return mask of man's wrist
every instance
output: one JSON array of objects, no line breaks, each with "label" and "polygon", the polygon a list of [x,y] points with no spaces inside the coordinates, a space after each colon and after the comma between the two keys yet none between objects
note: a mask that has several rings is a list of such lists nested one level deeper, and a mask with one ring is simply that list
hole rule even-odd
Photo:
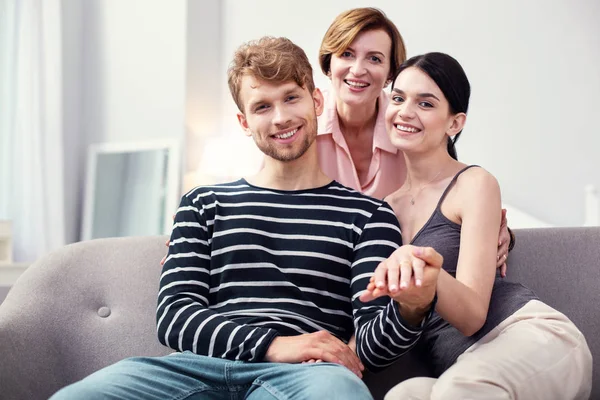
[{"label": "man's wrist", "polygon": [[435,301],[435,297],[429,304],[423,307],[416,307],[410,306],[397,302],[399,312],[402,318],[410,325],[414,327],[418,327],[422,326],[423,320],[427,318],[432,308]]},{"label": "man's wrist", "polygon": [[267,346],[263,358],[264,361],[269,362],[276,362],[277,356],[276,344],[275,342],[282,337],[275,333],[269,338],[267,338],[267,343],[264,344]]}]

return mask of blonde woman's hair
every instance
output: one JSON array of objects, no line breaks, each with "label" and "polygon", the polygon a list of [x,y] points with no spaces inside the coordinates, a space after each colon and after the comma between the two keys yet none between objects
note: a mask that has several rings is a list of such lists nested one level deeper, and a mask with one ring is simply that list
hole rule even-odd
[{"label": "blonde woman's hair", "polygon": [[381,29],[385,31],[389,36],[392,43],[391,50],[390,71],[387,79],[393,79],[396,75],[398,68],[406,59],[406,51],[403,39],[396,25],[386,16],[384,12],[376,8],[366,7],[368,8],[357,8],[346,11],[337,16],[328,29],[322,41],[319,53],[319,60],[320,66],[324,74],[328,75],[330,71],[331,59],[334,54],[339,56],[346,50],[359,34],[367,31]]}]

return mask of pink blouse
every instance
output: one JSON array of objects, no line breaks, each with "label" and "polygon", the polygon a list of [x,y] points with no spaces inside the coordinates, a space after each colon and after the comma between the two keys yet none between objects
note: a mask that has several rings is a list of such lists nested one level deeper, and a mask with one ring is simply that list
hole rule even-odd
[{"label": "pink blouse", "polygon": [[373,153],[366,182],[361,185],[345,139],[340,129],[336,107],[335,98],[329,91],[322,91],[325,98],[325,105],[323,113],[318,119],[318,130],[317,143],[319,162],[322,171],[328,176],[346,186],[351,187],[367,195],[381,199],[398,189],[404,183],[406,167],[402,152],[395,148],[390,141],[385,126],[385,113],[389,100],[388,96],[382,91],[378,99],[379,107],[374,130]]}]

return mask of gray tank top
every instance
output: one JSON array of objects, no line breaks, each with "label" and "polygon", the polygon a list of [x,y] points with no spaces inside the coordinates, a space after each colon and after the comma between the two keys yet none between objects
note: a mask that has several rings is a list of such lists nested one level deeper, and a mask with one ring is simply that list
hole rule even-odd
[{"label": "gray tank top", "polygon": [[[500,277],[498,270],[493,288],[486,322],[482,328],[472,336],[467,337],[443,319],[435,312],[426,327],[416,350],[422,352],[422,357],[429,362],[432,371],[436,377],[440,375],[452,365],[461,354],[504,320],[531,300],[537,298],[533,291],[517,283],[509,282]],[[431,217],[414,237],[410,244],[417,246],[430,246],[437,250],[444,258],[443,268],[455,278],[459,252],[461,229],[460,225],[448,219],[441,211],[442,202],[455,183],[459,175],[468,169],[477,166],[471,165],[458,172],[453,178],[443,193]]]}]

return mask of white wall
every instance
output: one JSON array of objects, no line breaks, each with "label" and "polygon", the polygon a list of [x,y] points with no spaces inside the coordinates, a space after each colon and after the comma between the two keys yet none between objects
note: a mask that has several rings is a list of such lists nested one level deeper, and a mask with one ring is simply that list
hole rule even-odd
[{"label": "white wall", "polygon": [[506,202],[552,225],[581,225],[583,221],[584,186],[590,182],[600,188],[599,138],[593,117],[599,106],[600,75],[595,67],[600,64],[600,3],[593,0],[479,2],[475,0],[438,1],[423,3],[405,1],[332,1],[250,0],[126,0],[63,0],[63,27],[66,157],[65,173],[68,240],[78,239],[86,152],[89,143],[141,140],[163,137],[182,138],[186,130],[186,170],[190,171],[201,164],[207,138],[220,137],[216,149],[239,149],[215,158],[229,165],[245,157],[255,160],[257,153],[251,140],[242,135],[235,117],[236,110],[226,85],[226,69],[238,44],[267,34],[289,37],[305,49],[314,67],[317,85],[326,87],[327,81],[318,68],[317,50],[327,27],[339,12],[357,6],[380,6],[400,28],[411,56],[436,49],[456,56],[469,74],[473,89],[469,123],[457,147],[462,161],[482,164],[499,178]]},{"label": "white wall", "polygon": [[[584,188],[589,182],[600,188],[600,129],[595,122],[600,104],[600,76],[598,70],[600,56],[600,2],[593,0],[544,0],[488,2],[465,0],[423,2],[405,1],[387,1],[307,0],[303,1],[259,0],[246,1],[226,0],[223,4],[222,34],[223,38],[222,66],[225,70],[236,47],[245,41],[265,35],[287,36],[306,50],[313,65],[317,86],[327,85],[327,81],[318,68],[317,55],[322,36],[334,17],[342,11],[357,6],[374,6],[383,9],[398,26],[406,42],[409,56],[431,51],[443,51],[455,56],[465,68],[472,85],[472,100],[468,125],[457,145],[459,156],[464,162],[481,164],[497,176],[503,189],[503,200],[540,219],[554,225],[581,225],[583,221]],[[222,87],[222,131],[240,134],[234,114],[236,110],[223,79]]]},{"label": "white wall", "polygon": [[[263,155],[257,149],[252,140],[243,136],[237,127],[235,111],[224,113],[222,108],[230,103],[230,95],[227,85],[227,70],[230,54],[224,54],[226,41],[230,30],[237,28],[226,23],[227,2],[220,0],[188,0],[187,25],[186,143],[186,159],[182,192],[186,192],[197,185],[217,183],[244,175],[259,168]],[[234,128],[230,129],[233,121]]]},{"label": "white wall", "polygon": [[184,133],[186,40],[185,33],[186,2],[182,0],[173,1],[155,0],[85,0],[84,5],[84,35],[83,124],[89,142],[108,142],[170,137],[182,137]]},{"label": "white wall", "polygon": [[164,0],[63,0],[63,28],[65,111],[65,173],[67,225],[67,241],[79,240],[84,179],[88,145],[94,143],[141,141],[162,138],[175,138],[183,141],[185,129],[186,63],[186,28],[187,2],[183,0],[168,1]]},{"label": "white wall", "polygon": [[82,211],[82,197],[85,172],[85,145],[87,141],[84,135],[82,120],[82,101],[83,48],[84,42],[82,37],[83,25],[83,3],[79,0],[62,0],[62,37],[63,65],[63,122],[64,136],[63,141],[65,162],[64,167],[64,183],[65,191],[64,195],[66,220],[65,225],[65,239],[67,243],[77,241],[80,236],[80,221],[79,216]]},{"label": "white wall", "polygon": [[186,148],[186,166],[185,171],[192,171],[198,168],[199,150],[203,145],[206,137],[218,135],[220,129],[221,115],[222,82],[226,80],[226,72],[222,62],[223,39],[221,34],[222,4],[221,0],[188,0],[188,6],[186,35],[187,39],[186,60]]}]

